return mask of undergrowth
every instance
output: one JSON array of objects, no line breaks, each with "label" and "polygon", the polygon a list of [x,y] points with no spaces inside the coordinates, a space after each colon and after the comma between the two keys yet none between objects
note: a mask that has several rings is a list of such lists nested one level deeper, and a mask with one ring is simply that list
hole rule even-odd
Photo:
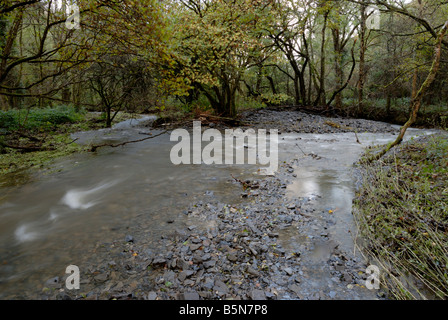
[{"label": "undergrowth", "polygon": [[370,164],[362,163],[363,182],[354,201],[354,215],[364,242],[364,248],[371,258],[383,267],[382,283],[396,299],[448,298],[448,136],[434,136],[412,140],[392,150],[378,161]]}]

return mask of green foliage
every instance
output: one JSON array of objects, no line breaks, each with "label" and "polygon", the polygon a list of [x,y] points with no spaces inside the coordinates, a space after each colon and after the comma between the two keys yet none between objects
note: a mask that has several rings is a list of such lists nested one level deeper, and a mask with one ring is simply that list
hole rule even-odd
[{"label": "green foliage", "polygon": [[192,112],[196,110],[205,111],[206,111],[211,109],[210,103],[204,95],[200,95],[197,99],[193,101],[188,103],[182,104],[181,109],[182,111],[187,112]]},{"label": "green foliage", "polygon": [[55,128],[59,125],[67,123],[74,123],[81,120],[83,117],[83,111],[77,111],[74,107],[62,105],[54,108],[47,108],[41,109],[35,108],[27,110],[28,109],[20,109],[18,110],[14,109],[7,111],[0,111],[0,127],[7,131],[16,130],[20,128],[29,130],[40,129],[50,129]]},{"label": "green foliage", "polygon": [[256,64],[263,59],[265,54],[264,49],[263,27],[270,18],[269,6],[256,1],[239,0],[235,1],[215,1],[205,4],[196,1],[196,10],[182,2],[175,5],[173,18],[176,24],[184,26],[174,30],[170,45],[175,48],[174,53],[176,63],[169,64],[163,75],[174,79],[183,79],[182,83],[185,83],[202,91],[218,114],[235,115],[236,109],[235,100],[237,90],[249,67]]},{"label": "green foliage", "polygon": [[280,93],[276,94],[268,93],[266,94],[261,94],[261,100],[265,103],[269,105],[274,105],[276,106],[285,104],[292,101],[294,99],[286,94]]},{"label": "green foliage", "polygon": [[255,109],[265,108],[266,106],[267,105],[259,100],[261,99],[249,98],[247,99],[241,99],[238,103],[239,108],[240,110]]}]

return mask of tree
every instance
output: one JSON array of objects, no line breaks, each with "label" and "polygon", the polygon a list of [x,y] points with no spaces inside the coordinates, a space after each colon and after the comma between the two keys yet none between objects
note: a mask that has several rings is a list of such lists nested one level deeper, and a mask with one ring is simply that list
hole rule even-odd
[{"label": "tree", "polygon": [[284,68],[279,63],[272,65],[279,70],[291,80],[293,84],[293,92],[296,105],[307,105],[309,102],[306,85],[306,72],[310,65],[309,39],[313,30],[311,27],[312,20],[311,18],[314,12],[311,1],[303,1],[287,0],[289,1],[280,2],[274,7],[273,14],[274,18],[271,22],[271,25],[267,26],[267,30],[275,48],[283,54],[291,69]]},{"label": "tree", "polygon": [[260,60],[266,59],[263,50],[265,46],[263,32],[261,28],[269,18],[270,1],[262,1],[238,0],[234,1],[226,0],[210,1],[188,0],[175,7],[174,23],[184,27],[173,30],[172,43],[176,44],[176,52],[173,56],[175,63],[167,74],[186,79],[190,89],[197,88],[204,94],[217,114],[232,117],[236,115],[236,95],[247,70],[252,66],[259,64]]},{"label": "tree", "polygon": [[440,66],[441,53],[443,40],[448,28],[448,19],[440,30],[437,35],[436,42],[434,46],[434,56],[432,64],[428,74],[425,80],[411,101],[411,112],[408,120],[401,128],[399,134],[396,139],[385,148],[373,156],[368,160],[372,161],[380,158],[388,151],[393,147],[401,143],[405,134],[406,130],[414,123],[417,118],[417,114],[420,108],[422,99],[424,95],[432,83],[435,79]]},{"label": "tree", "polygon": [[[117,1],[111,0],[84,0],[75,2],[79,6],[81,30],[67,29],[66,22],[69,16],[64,6],[57,8],[55,0],[44,1],[5,1],[0,8],[0,34],[5,35],[0,44],[0,97],[38,98],[40,102],[46,99],[71,102],[66,100],[70,95],[70,86],[89,80],[79,76],[82,71],[98,61],[105,55],[116,55],[131,56],[153,62],[165,53],[166,48],[162,4],[154,0],[142,0],[138,5],[132,0]],[[71,1],[65,0],[61,3],[68,5]],[[23,35],[24,41],[20,41]]]},{"label": "tree", "polygon": [[333,3],[333,7],[330,14],[330,22],[329,27],[331,31],[333,40],[334,70],[336,82],[336,86],[330,98],[326,103],[327,106],[331,105],[334,99],[337,110],[342,110],[342,92],[348,84],[352,76],[356,64],[354,56],[354,45],[356,42],[356,38],[353,42],[351,53],[352,66],[345,82],[344,81],[344,58],[347,44],[352,40],[353,35],[356,30],[358,25],[354,21],[353,16],[352,7],[347,6],[347,3],[337,1]]},{"label": "tree", "polygon": [[141,78],[137,68],[138,64],[133,64],[127,61],[126,57],[115,56],[107,57],[103,57],[102,61],[96,63],[89,68],[89,76],[90,88],[97,93],[100,98],[101,109],[106,115],[105,127],[111,127],[112,122],[120,110],[126,109],[133,91],[143,79]]},{"label": "tree", "polygon": [[[50,0],[45,2],[41,1],[5,1],[0,9],[0,19],[1,23],[0,32],[6,40],[2,44],[0,48],[0,96],[21,97],[39,97],[50,96],[61,89],[53,86],[48,86],[48,82],[65,73],[69,70],[87,61],[87,55],[84,54],[89,47],[91,39],[75,34],[75,30],[65,29],[65,22],[68,16],[65,12],[54,10],[54,1]],[[86,1],[81,12],[86,18],[88,13],[103,6],[100,2]],[[21,73],[32,70],[36,65],[40,72],[28,74],[25,78]],[[31,41],[21,41],[22,36]],[[19,81],[13,79],[23,79]]]}]

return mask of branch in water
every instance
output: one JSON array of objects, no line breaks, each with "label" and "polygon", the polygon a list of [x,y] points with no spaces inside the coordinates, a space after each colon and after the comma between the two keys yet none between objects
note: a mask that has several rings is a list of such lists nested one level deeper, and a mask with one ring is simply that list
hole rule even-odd
[{"label": "branch in water", "polygon": [[167,132],[167,130],[164,131],[155,135],[151,136],[141,139],[129,141],[124,142],[116,144],[107,144],[93,145],[90,149],[89,151],[94,152],[99,148],[108,146],[109,147],[117,147],[127,145],[125,144],[140,142],[157,137]]}]

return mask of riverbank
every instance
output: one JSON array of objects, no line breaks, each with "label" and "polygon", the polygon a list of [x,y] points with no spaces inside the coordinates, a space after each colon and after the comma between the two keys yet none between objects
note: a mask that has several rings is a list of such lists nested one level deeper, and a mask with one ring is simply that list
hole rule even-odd
[{"label": "riverbank", "polygon": [[360,167],[362,174],[361,186],[354,201],[354,214],[357,220],[366,253],[381,266],[382,283],[395,299],[446,299],[448,295],[448,238],[447,234],[448,228],[447,220],[448,214],[448,134],[419,137],[402,144],[389,152],[379,161],[370,164],[361,162]]}]

